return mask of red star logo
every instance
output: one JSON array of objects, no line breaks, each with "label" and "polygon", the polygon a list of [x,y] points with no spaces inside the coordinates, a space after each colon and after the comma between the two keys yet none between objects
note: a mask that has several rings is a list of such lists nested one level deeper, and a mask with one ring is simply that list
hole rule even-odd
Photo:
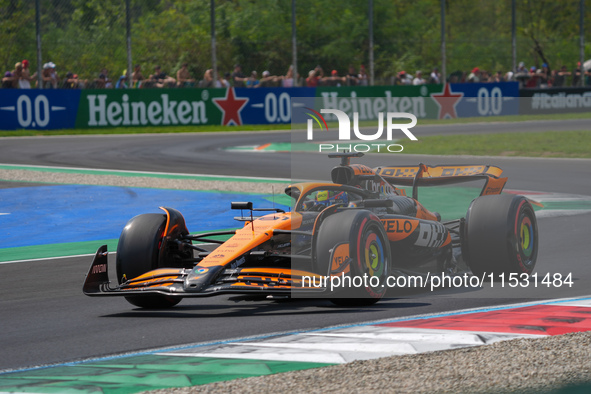
[{"label": "red star logo", "polygon": [[226,94],[225,98],[216,98],[212,99],[219,109],[222,111],[223,115],[222,125],[229,125],[232,121],[234,125],[242,125],[242,121],[240,112],[249,100],[248,98],[236,98],[234,88],[228,88]]},{"label": "red star logo", "polygon": [[450,84],[446,82],[443,92],[439,94],[431,94],[431,96],[436,102],[440,106],[439,113],[439,119],[443,119],[447,117],[452,118],[457,118],[456,108],[455,108],[457,104],[464,94],[462,92],[458,93],[451,93]]}]

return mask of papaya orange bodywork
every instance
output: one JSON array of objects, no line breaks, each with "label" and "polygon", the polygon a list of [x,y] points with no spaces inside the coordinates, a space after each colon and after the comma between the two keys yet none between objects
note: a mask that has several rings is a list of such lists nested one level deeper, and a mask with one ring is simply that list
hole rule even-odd
[{"label": "papaya orange bodywork", "polygon": [[272,238],[274,229],[281,230],[291,230],[292,216],[296,216],[296,223],[301,222],[301,215],[297,214],[288,213],[269,214],[248,223],[242,228],[237,230],[235,234],[222,245],[202,260],[199,264],[200,267],[208,267],[224,265],[229,262],[237,259],[244,254],[252,250],[253,246],[259,245]]}]

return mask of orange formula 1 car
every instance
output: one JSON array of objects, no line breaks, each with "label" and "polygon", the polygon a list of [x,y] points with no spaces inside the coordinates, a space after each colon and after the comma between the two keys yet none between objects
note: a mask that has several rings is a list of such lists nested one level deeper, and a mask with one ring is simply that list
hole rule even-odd
[{"label": "orange formula 1 car", "polygon": [[[350,164],[351,157],[362,157],[362,153],[336,153],[328,156],[340,158],[342,163],[331,171],[332,183],[303,183],[290,186],[285,191],[294,201],[291,212],[268,208],[254,208],[250,202],[232,202],[232,209],[246,211],[248,215],[235,218],[245,224],[238,230],[191,235],[181,213],[171,208],[162,208],[164,214],[144,214],[132,218],[122,231],[117,248],[116,271],[118,285],[114,286],[109,281],[106,245],[99,248],[85,280],[83,291],[88,296],[124,296],[132,305],[148,308],[163,308],[175,306],[182,298],[232,294],[256,294],[276,298],[301,296],[329,298],[338,305],[368,305],[377,302],[386,292],[388,278],[409,275],[462,275],[471,271],[476,276],[508,274],[528,275],[533,271],[537,256],[538,238],[536,219],[532,206],[526,198],[518,195],[500,194],[507,180],[499,167],[484,165],[403,166],[370,168],[359,164]],[[443,223],[439,214],[429,211],[417,201],[418,187],[450,184],[482,178],[486,182],[480,194],[471,203],[464,218]],[[394,185],[412,186],[412,198]],[[203,243],[220,245],[212,251],[205,250]],[[256,217],[252,214],[266,211],[271,213]],[[218,239],[221,235],[230,236],[225,242]]]}]

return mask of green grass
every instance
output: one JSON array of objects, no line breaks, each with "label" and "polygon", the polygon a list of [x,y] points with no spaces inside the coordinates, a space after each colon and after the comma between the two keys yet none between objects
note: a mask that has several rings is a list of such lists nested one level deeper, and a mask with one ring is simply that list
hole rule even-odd
[{"label": "green grass", "polygon": [[498,116],[482,117],[447,119],[437,120],[439,119],[429,119],[419,120],[417,125],[448,124],[482,123],[509,122],[532,121],[557,120],[584,119],[591,119],[591,112],[587,112],[583,113],[574,113],[552,114],[520,115]]},{"label": "green grass", "polygon": [[509,133],[474,135],[460,135],[423,137],[417,142],[405,142],[403,153],[410,154],[449,155],[479,155],[502,156],[550,157],[583,158],[591,158],[591,131],[563,131],[559,132],[551,131],[550,132],[528,133]]},{"label": "green grass", "polygon": [[[126,127],[104,128],[80,129],[45,130],[22,130],[0,131],[0,137],[29,136],[79,135],[120,134],[141,134],[166,133],[222,132],[284,130],[292,130],[292,124],[272,124],[270,125],[253,125],[231,126],[212,125],[198,126],[143,127]],[[449,124],[480,123],[532,121],[578,119],[591,119],[591,112],[587,113],[576,113],[541,115],[522,115],[491,117],[482,117],[438,120],[432,119],[419,120],[419,125]],[[375,126],[375,122],[368,121],[366,122],[361,122],[359,126]],[[294,128],[301,129],[305,129],[305,124],[294,125]],[[329,128],[336,128],[338,123],[329,123]]]}]

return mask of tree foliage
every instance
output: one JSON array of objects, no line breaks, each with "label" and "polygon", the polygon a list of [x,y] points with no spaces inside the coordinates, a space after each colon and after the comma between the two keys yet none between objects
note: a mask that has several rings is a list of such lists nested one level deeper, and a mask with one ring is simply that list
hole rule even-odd
[{"label": "tree foliage", "polygon": [[[109,69],[111,78],[116,78],[127,66],[127,53],[125,0],[41,0],[42,62],[56,62],[60,74],[71,71],[87,78],[95,78],[103,67]],[[185,62],[189,63],[191,72],[199,79],[211,65],[210,2],[206,0],[131,0],[132,62],[142,64],[146,75],[158,64],[171,75]],[[269,70],[274,75],[285,74],[292,61],[291,0],[215,0],[217,61],[221,73],[231,71],[234,63],[242,63],[244,72]],[[336,69],[342,76],[350,66],[368,65],[369,44],[368,29],[368,0],[297,0],[298,71],[304,76],[318,64],[326,71]],[[411,72],[441,67],[440,0],[373,0],[375,77],[386,80],[401,70]],[[511,69],[511,0],[445,0],[446,22],[447,71],[468,70],[474,67],[494,71]],[[573,69],[579,59],[579,0],[517,0],[517,61],[524,61],[527,66],[541,66],[543,55],[554,69],[564,64]],[[0,28],[4,32],[0,45],[0,61],[5,70],[12,70],[15,62],[27,58],[36,69],[35,0],[0,0]],[[591,11],[588,6],[585,12],[586,31],[591,31]],[[591,59],[591,46],[587,43],[586,52]],[[591,34],[586,32],[585,42],[591,41]]]}]

